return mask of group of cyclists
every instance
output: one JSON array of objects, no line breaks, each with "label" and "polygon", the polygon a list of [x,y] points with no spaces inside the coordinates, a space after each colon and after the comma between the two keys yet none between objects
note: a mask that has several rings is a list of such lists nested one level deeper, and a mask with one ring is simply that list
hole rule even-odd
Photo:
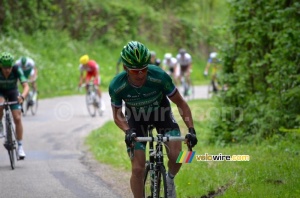
[{"label": "group of cyclists", "polygon": [[[0,104],[2,104],[6,101],[14,102],[16,101],[19,103],[10,105],[12,115],[16,130],[16,138],[18,147],[17,150],[19,159],[24,159],[26,155],[24,150],[22,141],[23,137],[23,130],[21,108],[22,108],[21,104],[23,103],[29,92],[30,88],[28,83],[32,83],[33,90],[35,99],[37,96],[37,87],[36,83],[37,75],[37,69],[34,62],[31,58],[24,56],[19,59],[15,62],[13,55],[7,52],[3,52],[0,56]],[[2,121],[3,113],[3,106],[0,106],[0,138],[4,138],[4,130]],[[22,87],[22,91],[20,94],[18,87],[18,83],[20,83]]]},{"label": "group of cyclists", "polygon": [[[176,87],[180,82],[182,76],[186,76],[189,84],[192,67],[192,57],[185,49],[181,48],[175,57],[170,53],[166,53],[162,62],[156,56],[155,52],[150,50],[143,44],[137,41],[131,41],[125,45],[121,51],[120,57],[117,64],[117,70],[121,63],[123,67],[123,72],[116,74],[110,83],[109,88],[109,92],[114,122],[124,133],[125,143],[128,151],[134,146],[134,158],[131,159],[132,173],[130,181],[132,193],[136,197],[143,197],[143,176],[145,165],[145,143],[135,143],[133,146],[133,137],[143,137],[149,125],[153,125],[159,133],[169,136],[181,136],[180,129],[173,115],[170,102],[175,103],[182,118],[187,128],[186,139],[188,144],[192,147],[196,145],[198,141],[195,132],[192,114],[189,106]],[[36,99],[37,91],[37,87],[36,83],[37,75],[37,69],[33,60],[28,57],[22,57],[16,61],[10,53],[5,52],[0,55],[0,104],[6,100],[19,102],[19,104],[11,105],[12,115],[16,128],[18,151],[19,158],[23,160],[26,156],[22,145],[23,131],[21,116],[21,106],[28,94],[30,89],[28,82],[32,83],[32,88]],[[99,65],[95,60],[90,59],[88,55],[82,55],[79,60],[80,77],[78,86],[88,85],[91,80],[96,86],[98,95],[101,100],[101,97]],[[174,178],[179,171],[181,166],[176,160],[182,148],[180,142],[169,142],[165,144],[169,147],[168,158],[167,188],[169,197],[176,197]],[[207,75],[209,68],[217,54],[211,54],[211,56],[204,74]],[[0,137],[3,137],[3,123],[0,121]],[[2,120],[3,112],[3,107],[0,105],[0,120]],[[21,94],[18,89],[18,81],[23,88]],[[125,112],[122,111],[122,105],[125,105]],[[134,116],[136,115],[148,115],[146,116]]]}]

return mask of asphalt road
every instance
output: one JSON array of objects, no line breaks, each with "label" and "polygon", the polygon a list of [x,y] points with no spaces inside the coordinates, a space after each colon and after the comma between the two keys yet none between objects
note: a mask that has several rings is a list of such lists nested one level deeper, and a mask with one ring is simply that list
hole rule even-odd
[{"label": "asphalt road", "polygon": [[[7,151],[0,144],[0,197],[11,198],[19,197],[24,198],[83,198],[104,197],[102,198],[126,197],[124,193],[114,190],[113,185],[114,182],[112,176],[109,183],[98,175],[85,160],[87,153],[87,149],[84,145],[84,139],[92,130],[100,127],[107,121],[112,119],[109,98],[108,94],[104,92],[103,96],[106,107],[106,111],[102,117],[99,116],[92,118],[88,115],[85,104],[85,99],[83,95],[79,96],[58,97],[58,98],[40,100],[38,112],[36,116],[32,116],[29,111],[27,116],[22,118],[24,127],[24,136],[23,145],[27,156],[24,161],[17,161],[15,170],[11,170]],[[197,98],[207,98],[207,87],[196,87],[195,92]],[[123,187],[129,190],[129,185]],[[1,143],[4,139],[0,139]]]}]

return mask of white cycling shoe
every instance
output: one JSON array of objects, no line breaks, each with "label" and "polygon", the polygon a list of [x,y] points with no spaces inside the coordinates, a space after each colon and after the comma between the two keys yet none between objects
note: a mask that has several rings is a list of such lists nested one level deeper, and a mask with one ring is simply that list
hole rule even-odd
[{"label": "white cycling shoe", "polygon": [[26,156],[26,155],[22,146],[21,144],[19,147],[18,145],[18,155],[20,160],[24,159]]}]

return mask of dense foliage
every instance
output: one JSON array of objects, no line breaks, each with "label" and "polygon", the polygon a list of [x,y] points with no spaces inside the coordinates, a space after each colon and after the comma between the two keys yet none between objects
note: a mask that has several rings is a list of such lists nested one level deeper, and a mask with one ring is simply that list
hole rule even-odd
[{"label": "dense foliage", "polygon": [[29,34],[33,34],[37,31],[51,30],[66,31],[74,39],[91,41],[100,40],[102,44],[115,47],[122,45],[128,40],[137,39],[170,46],[177,49],[183,46],[200,54],[199,51],[203,52],[206,58],[212,44],[215,46],[223,39],[220,36],[224,31],[220,28],[226,13],[224,7],[225,1],[215,0],[196,2],[192,0],[181,1],[177,0],[163,0],[143,1],[137,0],[129,1],[117,0],[113,1],[105,0],[87,0],[83,1],[71,0],[60,1],[60,0],[37,0],[20,1],[0,0],[0,32],[10,34],[15,30]]},{"label": "dense foliage", "polygon": [[299,1],[293,0],[277,0],[263,1],[233,0],[230,2],[232,22],[229,27],[233,37],[223,49],[224,71],[223,81],[228,84],[229,90],[217,99],[221,107],[224,107],[226,116],[219,116],[213,126],[215,132],[212,141],[217,141],[222,143],[236,141],[254,141],[258,142],[265,138],[269,138],[276,134],[278,135],[289,130],[284,130],[299,128],[300,124],[300,36],[300,25],[299,21],[300,15],[300,5]]},{"label": "dense foliage", "polygon": [[[73,94],[78,81],[78,57],[86,52],[100,64],[102,77],[102,87],[106,89],[115,72],[115,64],[123,44],[130,40],[137,40],[147,43],[148,47],[155,50],[161,57],[166,52],[176,53],[181,46],[187,48],[193,56],[194,64],[192,76],[194,82],[199,83],[203,78],[202,74],[208,53],[218,48],[223,61],[223,72],[222,79],[229,87],[228,91],[216,98],[221,110],[219,115],[212,123],[213,132],[212,142],[223,143],[245,141],[259,141],[264,138],[268,138],[276,134],[299,131],[300,97],[300,69],[299,65],[300,39],[299,14],[300,6],[297,0],[272,0],[268,1],[240,0],[211,0],[205,1],[183,0],[133,0],[129,1],[117,0],[87,0],[83,1],[73,0],[32,0],[22,1],[0,0],[0,43],[3,49],[14,52],[15,56],[27,55],[33,57],[38,64],[40,96],[45,97],[69,94]],[[230,13],[226,12],[230,7]]]}]

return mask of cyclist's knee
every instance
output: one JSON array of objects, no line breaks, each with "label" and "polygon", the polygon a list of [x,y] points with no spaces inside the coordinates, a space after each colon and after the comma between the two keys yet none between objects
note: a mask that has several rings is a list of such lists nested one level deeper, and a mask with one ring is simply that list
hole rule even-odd
[{"label": "cyclist's knee", "polygon": [[136,177],[143,177],[144,172],[145,168],[144,166],[136,166],[138,165],[132,167],[132,175],[134,175]]},{"label": "cyclist's knee", "polygon": [[176,161],[182,149],[181,142],[169,142],[169,146],[168,144],[169,148],[168,157],[170,161]]}]

